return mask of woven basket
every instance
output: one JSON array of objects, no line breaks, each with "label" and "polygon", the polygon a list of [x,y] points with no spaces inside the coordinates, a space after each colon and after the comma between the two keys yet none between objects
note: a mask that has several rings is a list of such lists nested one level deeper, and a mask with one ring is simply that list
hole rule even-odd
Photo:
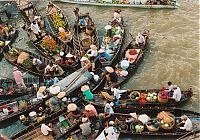
[{"label": "woven basket", "polygon": [[[145,125],[143,125],[143,123],[139,121],[137,122],[132,122],[130,125],[130,129],[132,132],[136,132],[135,127],[135,126],[139,124],[143,126]],[[140,129],[142,130],[138,133],[140,133],[144,131],[144,127],[143,128],[143,129]]]},{"label": "woven basket", "polygon": [[[148,130],[148,131],[153,132],[157,132],[159,129],[159,127],[156,128],[151,126],[150,124],[149,126],[147,122],[146,126]],[[149,121],[151,121],[150,119]],[[158,121],[157,122],[158,124]]]},{"label": "woven basket", "polygon": [[158,102],[162,104],[164,104],[168,102],[169,98],[165,99],[160,98],[160,92],[157,97],[158,97]]},{"label": "woven basket", "polygon": [[[140,99],[140,92],[136,91],[134,91],[130,93],[130,100],[133,101],[138,101]],[[137,93],[139,96],[139,98],[138,99],[134,98],[132,98],[135,93]]]},{"label": "woven basket", "polygon": [[127,131],[128,130],[128,126],[125,122],[121,121],[121,123],[120,121],[118,127],[120,131]]},{"label": "woven basket", "polygon": [[175,124],[175,116],[173,114],[169,113],[168,114],[172,119],[172,125],[170,127],[166,127],[163,125],[161,125],[161,128],[165,130],[169,130],[173,129],[173,128]]}]

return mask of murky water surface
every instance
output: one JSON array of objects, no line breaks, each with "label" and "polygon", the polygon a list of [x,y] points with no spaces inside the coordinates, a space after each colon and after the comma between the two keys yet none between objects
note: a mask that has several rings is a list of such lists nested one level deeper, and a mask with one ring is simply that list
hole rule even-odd
[{"label": "murky water surface", "polygon": [[[200,112],[199,103],[200,88],[199,79],[200,78],[199,69],[200,60],[199,55],[200,51],[199,38],[199,0],[180,0],[181,6],[179,9],[171,10],[136,9],[130,8],[123,8],[121,13],[125,20],[127,35],[126,44],[131,41],[130,32],[133,36],[147,28],[150,32],[150,48],[144,60],[138,69],[135,75],[131,77],[129,81],[122,87],[131,88],[129,89],[160,88],[167,85],[166,84],[169,80],[178,85],[181,89],[186,90],[191,85],[195,94],[190,101],[188,101],[182,108],[199,112]],[[72,25],[75,17],[72,10],[76,7],[79,7],[81,13],[89,12],[97,27],[100,40],[101,40],[105,25],[110,20],[113,15],[113,11],[114,7],[109,7],[83,6],[64,3],[55,3],[62,8],[69,17],[69,21]],[[13,46],[24,48],[28,50],[35,51],[34,47],[29,45],[29,41],[27,35],[19,27],[20,34],[16,42]],[[12,77],[12,66],[4,60],[0,64],[0,77]],[[43,9],[48,2],[43,1],[38,3],[39,9]],[[23,19],[17,18],[16,22],[18,27]],[[135,138],[133,139],[152,139],[151,137],[141,137]],[[132,139],[131,137],[127,138],[121,138],[124,139]],[[169,140],[174,138],[165,138]],[[160,137],[154,139],[161,139]],[[2,6],[1,2],[0,6]]]}]

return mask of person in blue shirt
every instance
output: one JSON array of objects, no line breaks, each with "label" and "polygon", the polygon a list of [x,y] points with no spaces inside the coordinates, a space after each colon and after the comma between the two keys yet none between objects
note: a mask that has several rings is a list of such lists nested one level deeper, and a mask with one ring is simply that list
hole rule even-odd
[{"label": "person in blue shirt", "polygon": [[101,61],[109,61],[111,59],[109,54],[104,51],[106,50],[100,49],[98,52],[97,60],[98,59]]}]

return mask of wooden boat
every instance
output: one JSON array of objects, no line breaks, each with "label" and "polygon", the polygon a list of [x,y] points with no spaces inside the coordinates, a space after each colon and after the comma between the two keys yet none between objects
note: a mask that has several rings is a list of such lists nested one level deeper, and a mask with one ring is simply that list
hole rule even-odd
[{"label": "wooden boat", "polygon": [[[149,35],[149,33],[146,29],[143,34],[143,35],[147,37],[145,37],[145,45],[141,46],[136,45],[135,40],[136,39],[131,36],[133,39],[127,46],[123,51],[121,58],[120,64],[119,62],[115,67],[116,67],[116,71],[118,75],[118,82],[114,83],[113,83],[110,85],[107,84],[106,78],[104,75],[102,79],[101,79],[93,90],[93,92],[99,93],[103,88],[108,89],[112,88],[110,87],[113,86],[118,86],[126,82],[136,71],[139,65],[142,61],[144,57],[145,53],[148,49]],[[128,59],[126,58],[125,57],[126,51],[130,49],[133,49],[137,51],[137,53],[135,59],[133,59],[132,63],[130,63],[128,68],[126,70],[128,73],[128,75],[124,76],[120,74],[123,69],[121,67],[121,61],[126,60]]]},{"label": "wooden boat", "polygon": [[[18,8],[22,14],[24,18],[25,23],[24,28],[28,33],[29,36],[31,40],[32,45],[44,56],[55,61],[60,64],[63,68],[73,68],[77,69],[80,68],[80,63],[76,53],[71,47],[59,39],[56,35],[49,32],[48,31],[45,27],[44,29],[44,23],[41,23],[41,28],[42,34],[41,36],[42,40],[37,40],[37,39],[30,29],[31,22],[32,20],[35,16],[42,17],[35,6],[34,7],[33,3],[30,2],[26,5],[22,6],[18,6]],[[69,53],[73,55],[73,57],[71,59],[74,61],[66,61],[69,59],[64,56],[68,54]],[[46,20],[44,18],[40,20],[43,22]],[[63,55],[61,57],[61,53],[62,51]]]},{"label": "wooden boat", "polygon": [[[52,61],[44,57],[40,56],[37,55],[19,48],[14,48],[10,50],[9,51],[5,56],[6,60],[11,63],[11,64],[16,66],[35,75],[39,76],[50,77],[59,77],[63,75],[64,74],[64,70],[58,65],[57,66],[57,72],[55,72],[52,74],[45,73],[45,67]],[[38,65],[37,66],[33,65],[33,59],[35,58],[40,59],[42,62],[42,64]]]},{"label": "wooden boat", "polygon": [[0,79],[0,91],[1,89],[0,95],[0,99],[2,100],[6,100],[6,101],[2,103],[5,103],[7,102],[11,99],[15,98],[29,94],[33,94],[31,93],[35,92],[35,88],[30,86],[32,86],[32,84],[37,85],[38,88],[41,84],[42,84],[40,78],[36,77],[26,77],[28,78],[24,78],[24,82],[28,87],[27,92],[24,93],[18,89],[18,86],[16,85],[14,80],[12,79]]},{"label": "wooden boat", "polygon": [[[178,108],[168,108],[162,109],[154,108],[148,109],[150,108],[144,108],[142,109],[135,109],[131,110],[131,112],[136,112],[138,116],[139,115],[145,114],[149,116],[151,118],[149,119],[157,118],[158,113],[163,112],[161,111],[169,112],[174,118],[175,116],[174,127],[173,125],[168,129],[163,127],[159,125],[159,129],[155,131],[149,131],[146,126],[144,126],[144,130],[141,132],[136,132],[130,128],[136,123],[127,123],[124,121],[132,117],[128,114],[125,113],[130,113],[130,110],[131,109],[126,109],[122,111],[121,109],[117,110],[114,116],[117,118],[116,125],[121,134],[139,135],[158,136],[180,136],[184,135],[189,132],[180,130],[178,127],[178,121],[180,121],[180,117],[183,115],[186,115],[192,120],[199,120],[200,114],[200,113],[195,112]],[[200,123],[200,121],[194,123],[194,121],[193,122],[193,129],[197,128],[197,124],[198,126]],[[122,114],[123,113],[125,114]]]},{"label": "wooden boat", "polygon": [[[105,26],[105,30],[106,30],[104,34],[101,46],[101,50],[102,49],[109,53],[110,59],[111,60],[105,60],[101,61],[102,65],[105,66],[115,65],[117,60],[119,60],[120,51],[123,45],[125,38],[125,28],[124,24],[123,17],[119,17],[121,18],[121,21],[119,22],[115,19],[113,17],[111,23],[109,23]],[[110,29],[106,29],[107,25],[109,28]],[[110,30],[110,34],[109,32]],[[121,10],[120,11],[121,13]]]},{"label": "wooden boat", "polygon": [[0,105],[0,109],[2,113],[0,113],[0,121],[1,127],[3,127],[5,123],[3,122],[7,122],[11,121],[11,120],[16,118],[22,114],[26,113],[31,111],[42,103],[42,101],[37,100],[33,99],[36,97],[32,96],[32,97],[28,95],[24,95],[26,96],[19,97],[15,99],[13,99],[4,104],[4,103]]},{"label": "wooden boat", "polygon": [[198,126],[196,130],[195,128],[194,130],[189,132],[175,140],[199,140],[200,136],[200,126]]},{"label": "wooden boat", "polygon": [[[97,48],[99,48],[98,35],[96,29],[96,28],[92,19],[89,14],[90,13],[83,14],[79,14],[79,10],[77,7],[74,11],[76,18],[73,30],[74,30],[73,41],[73,45],[76,51],[76,53],[80,55],[80,57],[83,56],[90,47],[90,45],[96,45]],[[83,20],[83,22],[87,22],[87,26],[80,26],[80,21]]]},{"label": "wooden boat", "polygon": [[[192,88],[190,86],[187,90],[181,92],[182,96],[181,100],[178,102],[172,101],[174,100],[169,100],[166,102],[159,102],[157,98],[159,93],[161,93],[162,90],[161,89],[137,90],[127,90],[127,91],[122,93],[123,98],[118,100],[118,101],[114,99],[113,93],[109,90],[104,90],[102,91],[98,94],[94,94],[94,101],[87,101],[83,95],[82,98],[85,102],[88,102],[93,104],[96,106],[104,107],[107,102],[114,102],[114,108],[128,108],[132,109],[133,108],[156,107],[160,108],[167,107],[171,107],[179,105],[185,102],[191,98],[193,94]],[[145,102],[140,101],[142,94],[146,96],[150,94],[155,94],[156,92],[156,100],[149,100],[147,101],[145,96]],[[132,98],[132,94],[133,96],[135,92],[136,93],[140,96],[139,97],[137,100]]]},{"label": "wooden boat", "polygon": [[[48,6],[47,4],[46,13],[47,21],[49,25],[49,27],[52,33],[56,36],[58,36],[59,39],[65,43],[68,43],[72,41],[72,33],[70,32],[70,28],[68,24],[68,18],[60,8],[51,2],[49,2]],[[66,31],[62,32],[59,32],[59,27],[61,27]],[[52,10],[56,10],[56,12],[51,12]]]},{"label": "wooden boat", "polygon": [[[24,140],[25,139],[36,139],[36,140],[43,136],[44,138],[47,138],[41,132],[40,128],[42,123],[46,122],[47,123],[51,123],[52,127],[52,131],[53,130],[55,134],[50,138],[55,139],[57,139],[62,136],[69,132],[76,127],[77,127],[78,124],[80,124],[80,116],[79,118],[75,118],[70,115],[70,113],[67,113],[67,107],[66,109],[67,104],[61,106],[64,108],[62,108],[58,111],[54,111],[53,113],[49,114],[45,113],[45,109],[44,108],[42,112],[38,112],[39,114],[43,114],[37,117],[36,117],[34,121],[32,121],[29,119],[25,122],[22,123],[27,123],[26,125],[26,129],[13,136],[12,135],[12,139]],[[76,103],[78,105],[80,105],[80,100],[78,100],[73,103]],[[48,108],[47,106],[46,108]],[[42,136],[40,136],[41,134]],[[31,135],[32,134],[34,135]]]},{"label": "wooden boat", "polygon": [[8,39],[4,38],[4,36],[2,33],[0,40],[0,61],[1,61],[4,55],[4,52],[5,54],[8,49],[11,44],[12,46],[12,44],[16,39],[18,36],[18,30],[16,30],[14,29],[13,33],[10,35]]},{"label": "wooden boat", "polygon": [[143,1],[135,1],[137,0],[131,1],[111,1],[109,0],[95,1],[96,0],[92,1],[84,0],[85,1],[69,0],[57,0],[55,1],[62,2],[63,2],[75,4],[85,5],[102,6],[117,7],[121,7],[138,8],[155,9],[175,9],[180,7],[180,3],[179,5],[178,0],[173,0],[168,3],[169,4],[159,3],[161,1],[159,1],[156,3],[146,3],[146,0],[144,4],[140,3]]}]

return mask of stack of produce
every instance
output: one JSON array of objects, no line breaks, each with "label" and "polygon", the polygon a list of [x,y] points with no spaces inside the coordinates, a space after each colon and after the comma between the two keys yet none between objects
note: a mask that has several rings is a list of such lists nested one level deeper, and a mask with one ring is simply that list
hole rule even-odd
[{"label": "stack of produce", "polygon": [[52,15],[53,23],[56,28],[63,27],[61,28],[65,28],[65,23],[62,18],[58,15]]},{"label": "stack of produce", "polygon": [[138,101],[140,98],[140,92],[136,91],[133,91],[132,93],[131,91],[130,98],[132,101]]},{"label": "stack of produce", "polygon": [[156,102],[157,100],[157,93],[153,92],[155,93],[149,93],[147,94],[147,98],[146,98],[148,102]]},{"label": "stack of produce", "polygon": [[45,50],[51,53],[56,53],[57,52],[58,53],[60,48],[56,45],[56,41],[51,37],[47,37],[43,38],[41,45]]},{"label": "stack of produce", "polygon": [[130,124],[130,128],[132,132],[141,133],[143,130],[144,132],[144,124],[143,126],[142,122],[134,122]]},{"label": "stack of produce", "polygon": [[32,60],[30,58],[29,54],[25,52],[21,52],[18,57],[17,60],[17,64],[20,64],[26,68],[31,68],[33,65]]},{"label": "stack of produce", "polygon": [[139,101],[141,104],[145,104],[147,101],[146,97],[147,99],[147,94],[146,93],[142,93],[141,92]]},{"label": "stack of produce", "polygon": [[155,132],[159,130],[159,123],[157,119],[152,119],[148,121],[146,125],[147,129],[152,132]]},{"label": "stack of produce", "polygon": [[158,102],[163,103],[167,103],[169,99],[169,94],[164,90],[162,91],[158,94]]},{"label": "stack of produce", "polygon": [[163,112],[158,113],[157,118],[160,122],[161,123],[161,127],[166,130],[169,130],[173,128],[175,124],[175,116],[172,114],[168,112],[162,111]]},{"label": "stack of produce", "polygon": [[17,49],[13,48],[10,50],[9,49],[8,56],[10,61],[15,62],[16,61],[18,56],[20,53]]}]

